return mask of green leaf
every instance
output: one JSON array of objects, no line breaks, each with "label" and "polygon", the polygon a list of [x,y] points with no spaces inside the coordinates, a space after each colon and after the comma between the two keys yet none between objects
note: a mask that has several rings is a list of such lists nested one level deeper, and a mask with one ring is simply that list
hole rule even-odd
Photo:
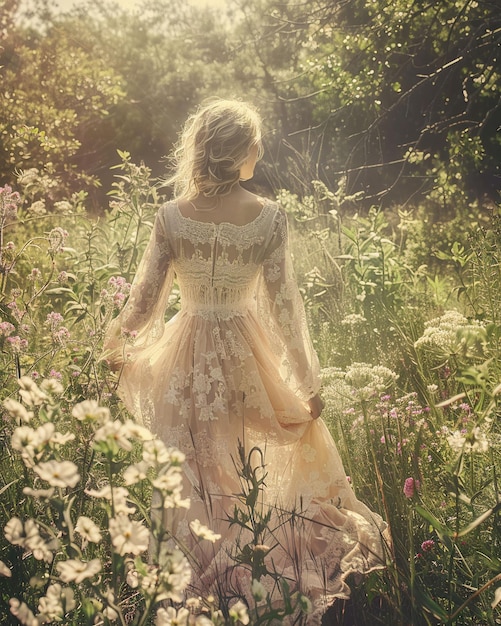
[{"label": "green leaf", "polygon": [[501,509],[501,503],[498,503],[496,506],[486,511],[478,517],[472,522],[467,526],[458,532],[456,536],[460,537],[464,536],[470,532],[478,526],[496,512]]},{"label": "green leaf", "polygon": [[436,602],[427,594],[423,592],[420,588],[415,588],[414,593],[415,598],[418,602],[419,605],[423,607],[435,617],[443,622],[447,622],[448,616],[447,611]]}]

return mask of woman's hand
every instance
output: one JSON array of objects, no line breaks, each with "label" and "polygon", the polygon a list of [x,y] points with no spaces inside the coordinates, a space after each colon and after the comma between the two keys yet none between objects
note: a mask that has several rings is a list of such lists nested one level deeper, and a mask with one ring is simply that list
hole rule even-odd
[{"label": "woman's hand", "polygon": [[311,416],[315,419],[319,417],[325,405],[324,401],[321,398],[319,394],[317,394],[308,400],[308,404]]}]

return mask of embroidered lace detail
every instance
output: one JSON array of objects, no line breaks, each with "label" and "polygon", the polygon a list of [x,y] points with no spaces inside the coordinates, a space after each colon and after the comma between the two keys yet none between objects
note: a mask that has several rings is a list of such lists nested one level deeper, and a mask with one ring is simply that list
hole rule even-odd
[{"label": "embroidered lace detail", "polygon": [[[308,333],[306,315],[294,275],[289,247],[286,215],[274,203],[266,202],[256,219],[243,226],[199,222],[183,216],[173,201],[159,209],[148,246],[137,271],[127,304],[108,330],[106,342],[107,357],[123,364],[119,388],[122,399],[136,420],[146,423],[169,446],[176,446],[186,454],[184,496],[191,500],[189,512],[163,512],[177,518],[170,527],[191,549],[200,568],[192,578],[201,595],[223,588],[249,593],[249,570],[233,561],[230,554],[240,539],[237,527],[228,525],[228,517],[242,501],[233,495],[243,491],[238,474],[240,442],[248,452],[257,448],[263,452],[267,484],[259,505],[272,508],[269,566],[290,582],[291,590],[301,590],[315,600],[315,611],[309,623],[314,623],[331,597],[347,597],[349,589],[344,579],[352,572],[365,572],[382,565],[383,555],[380,533],[385,524],[357,500],[349,484],[333,441],[322,419],[313,421],[305,401],[319,390],[319,364]],[[216,546],[193,540],[188,521],[196,518],[224,536]],[[174,277],[181,293],[181,309],[173,317],[165,314]],[[136,337],[131,344],[125,338],[133,330]],[[291,524],[281,522],[291,517]]]}]

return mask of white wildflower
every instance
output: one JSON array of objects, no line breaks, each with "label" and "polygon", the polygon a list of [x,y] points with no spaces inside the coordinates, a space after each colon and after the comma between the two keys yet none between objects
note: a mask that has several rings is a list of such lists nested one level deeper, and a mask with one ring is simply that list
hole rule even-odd
[{"label": "white wildflower", "polygon": [[189,523],[190,528],[194,535],[202,539],[204,539],[214,543],[221,538],[221,535],[215,533],[206,526],[202,524],[198,519],[194,519]]},{"label": "white wildflower", "polygon": [[128,430],[123,423],[116,419],[114,422],[107,422],[95,432],[94,439],[95,442],[105,442],[111,445],[115,444],[117,446],[127,451],[131,451],[133,446],[129,438],[129,434]]},{"label": "white wildflower", "polygon": [[74,582],[78,584],[84,580],[92,577],[101,571],[101,564],[100,560],[96,558],[87,563],[77,559],[71,559],[57,563],[56,567],[62,580],[67,583]]},{"label": "white wildflower", "polygon": [[77,521],[75,528],[76,532],[78,532],[85,541],[95,543],[99,543],[102,539],[102,535],[100,529],[93,520],[88,517],[84,516],[80,516]]},{"label": "white wildflower", "polygon": [[159,578],[159,569],[155,567],[150,567],[148,573],[142,576],[141,581],[141,589],[144,595],[149,596],[156,594]]},{"label": "white wildflower", "polygon": [[456,452],[462,451],[465,443],[466,439],[460,432],[457,430],[453,432],[448,436],[447,435],[447,440],[451,448]]},{"label": "white wildflower", "polygon": [[353,363],[347,370],[345,376],[345,382],[352,387],[355,394],[360,400],[367,400],[377,394],[385,391],[395,383],[399,376],[389,369],[383,366],[375,366],[364,363]]},{"label": "white wildflower", "polygon": [[237,622],[237,621],[241,622],[244,626],[249,624],[250,620],[247,608],[245,604],[240,600],[239,600],[229,608],[229,615],[233,621]]},{"label": "white wildflower", "polygon": [[126,576],[126,581],[129,586],[134,589],[138,588],[139,584],[139,574],[137,570],[137,568],[136,570],[133,564],[132,565],[128,570]]},{"label": "white wildflower", "polygon": [[471,433],[463,433],[457,430],[453,432],[447,438],[448,443],[455,452],[459,452],[463,451],[467,453],[486,453],[489,449],[489,441],[485,433],[477,426],[472,429]]},{"label": "white wildflower", "polygon": [[148,547],[149,541],[149,530],[140,522],[130,520],[127,515],[119,515],[109,520],[109,530],[112,542],[115,549],[121,556],[128,554],[138,555],[145,551]]},{"label": "white wildflower", "polygon": [[492,609],[495,609],[498,604],[501,603],[501,586],[495,590],[493,600],[491,604]]},{"label": "white wildflower", "polygon": [[127,433],[128,437],[132,438],[139,441],[149,441],[154,439],[155,435],[147,428],[137,423],[132,420],[128,420],[124,423],[124,427]]},{"label": "white wildflower", "polygon": [[63,433],[56,431],[51,438],[50,442],[56,445],[64,445],[69,442],[75,440],[75,435],[69,432]]},{"label": "white wildflower", "polygon": [[163,509],[182,508],[189,509],[191,504],[190,499],[188,498],[182,499],[180,490],[176,490],[171,493],[163,493]]},{"label": "white wildflower", "polygon": [[362,315],[354,313],[356,314],[350,314],[346,316],[341,321],[341,325],[351,327],[361,326],[367,323],[367,319]]},{"label": "white wildflower", "polygon": [[163,492],[170,492],[180,490],[182,483],[182,475],[179,467],[168,467],[167,471],[163,472],[156,478],[152,482],[153,487]]},{"label": "white wildflower", "polygon": [[74,593],[72,589],[68,587],[63,588],[59,583],[53,583],[47,588],[46,595],[41,597],[39,601],[38,609],[42,623],[53,622],[53,621],[60,622],[66,613],[74,609],[76,605],[74,597]]},{"label": "white wildflower", "polygon": [[75,487],[80,478],[76,464],[70,461],[63,461],[59,462],[54,460],[40,463],[34,467],[34,471],[39,475],[42,480],[46,480],[51,486],[64,488],[67,487]]},{"label": "white wildflower", "polygon": [[51,442],[55,432],[55,426],[52,422],[48,422],[43,424],[36,429],[37,445],[37,449],[41,450]]},{"label": "white wildflower", "polygon": [[[195,626],[212,626],[216,623],[219,623],[219,621],[216,622],[212,620],[208,617],[205,615],[201,614],[195,617]],[[222,614],[221,617],[222,619]]]},{"label": "white wildflower", "polygon": [[4,408],[15,418],[28,424],[34,415],[34,413],[27,410],[24,405],[17,401],[12,398],[6,398],[3,402]]},{"label": "white wildflower", "polygon": [[467,318],[455,310],[451,310],[445,312],[442,316],[432,319],[426,323],[424,333],[414,344],[416,348],[426,350],[433,355],[435,352],[438,358],[443,359],[444,355],[446,356],[458,353],[462,344],[461,334],[467,332],[478,333],[481,328],[481,323],[475,320],[470,323]]},{"label": "white wildflower", "polygon": [[157,439],[153,439],[145,442],[143,446],[143,460],[150,465],[161,464],[169,462],[171,458],[169,450],[161,440]]},{"label": "white wildflower", "polygon": [[20,388],[19,393],[24,402],[29,406],[40,406],[48,397],[44,392],[40,390],[36,383],[28,376],[22,376],[18,381],[19,386]]},{"label": "white wildflower", "polygon": [[114,594],[112,590],[108,590],[106,594],[106,598],[107,604],[103,611],[103,615],[110,621],[115,621],[119,618],[119,614],[113,606],[116,606],[116,600]]},{"label": "white wildflower", "polygon": [[24,487],[22,492],[26,495],[33,497],[37,499],[51,499],[54,494],[55,490],[54,486],[48,489],[40,489],[36,490],[30,487]]},{"label": "white wildflower", "polygon": [[0,576],[8,577],[12,577],[12,573],[9,567],[2,561],[0,561]]},{"label": "white wildflower", "polygon": [[176,609],[172,607],[165,608],[160,608],[157,613],[155,621],[155,626],[187,626],[190,613],[187,609],[183,607],[176,611]]},{"label": "white wildflower", "polygon": [[46,379],[41,382],[40,386],[41,390],[51,396],[56,395],[60,395],[64,392],[64,388],[60,381],[54,378],[49,378],[51,379]]},{"label": "white wildflower", "polygon": [[471,433],[467,437],[467,442],[466,447],[469,451],[473,452],[486,453],[489,449],[489,443],[486,434],[477,426],[472,429]]},{"label": "white wildflower", "polygon": [[27,605],[23,602],[21,602],[16,598],[12,598],[9,600],[10,610],[11,614],[14,615],[23,626],[39,626],[39,622]]},{"label": "white wildflower", "polygon": [[[43,561],[50,563],[52,562],[54,556],[53,551],[57,549],[59,545],[57,538],[47,543],[43,539],[40,535],[37,526],[36,529],[36,535],[28,536],[25,543],[25,547],[32,552],[33,556],[36,560]],[[32,520],[28,520],[25,525],[25,531],[31,521],[34,527],[36,523]]]},{"label": "white wildflower", "polygon": [[110,412],[108,408],[99,406],[99,404],[94,400],[86,400],[75,405],[72,410],[72,416],[81,422],[85,422],[102,424],[106,422],[110,419]]},{"label": "white wildflower", "polygon": [[157,598],[158,602],[169,598],[175,602],[181,602],[183,599],[183,593],[190,582],[191,578],[191,568],[188,561],[183,553],[178,549],[170,550],[162,545],[159,557],[159,562],[160,568],[158,572],[159,586],[160,592]]},{"label": "white wildflower", "polygon": [[12,517],[7,523],[4,528],[4,533],[5,537],[11,544],[20,546],[24,547],[25,537],[23,525],[22,521],[16,517]]},{"label": "white wildflower", "polygon": [[167,449],[170,455],[170,461],[171,463],[176,465],[180,465],[184,463],[186,458],[185,454],[178,449],[173,447]]},{"label": "white wildflower", "polygon": [[11,448],[18,451],[23,455],[24,458],[32,460],[35,456],[35,451],[38,446],[38,437],[35,429],[28,426],[21,426],[15,429],[11,437]]},{"label": "white wildflower", "polygon": [[126,485],[136,484],[141,481],[147,478],[147,474],[149,467],[149,465],[143,461],[142,462],[128,466],[123,473],[123,478]]},{"label": "white wildflower", "polygon": [[99,490],[85,490],[86,494],[92,497],[99,498],[105,498],[112,503],[116,514],[127,514],[132,513],[136,510],[134,506],[128,506],[127,499],[129,493],[127,489],[123,487],[112,487],[108,484],[103,487]]}]

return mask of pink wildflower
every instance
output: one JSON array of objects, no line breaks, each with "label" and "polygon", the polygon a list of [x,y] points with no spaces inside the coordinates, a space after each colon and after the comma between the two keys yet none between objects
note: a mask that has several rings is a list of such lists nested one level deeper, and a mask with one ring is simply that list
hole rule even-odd
[{"label": "pink wildflower", "polygon": [[18,336],[9,336],[6,340],[11,346],[14,351],[15,352],[19,352],[26,349],[28,345],[28,341]]},{"label": "pink wildflower", "polygon": [[16,219],[18,207],[21,203],[21,198],[18,192],[13,192],[11,187],[8,184],[3,187],[0,187],[0,220],[3,221],[7,219]]},{"label": "pink wildflower", "polygon": [[52,332],[54,332],[59,328],[61,324],[64,320],[63,316],[59,312],[52,311],[47,315],[45,324],[51,328]]},{"label": "pink wildflower", "polygon": [[41,279],[42,275],[41,271],[37,268],[33,268],[27,278],[32,281],[34,282]]},{"label": "pink wildflower", "polygon": [[4,322],[0,322],[0,336],[8,337],[10,335],[15,331],[15,326],[7,321],[2,321]]},{"label": "pink wildflower", "polygon": [[430,539],[423,541],[422,545],[421,543],[421,548],[423,552],[429,552],[433,550],[435,544],[434,540]]},{"label": "pink wildflower", "polygon": [[414,497],[415,493],[420,487],[419,481],[409,476],[404,483],[403,492],[406,497],[410,499]]}]

